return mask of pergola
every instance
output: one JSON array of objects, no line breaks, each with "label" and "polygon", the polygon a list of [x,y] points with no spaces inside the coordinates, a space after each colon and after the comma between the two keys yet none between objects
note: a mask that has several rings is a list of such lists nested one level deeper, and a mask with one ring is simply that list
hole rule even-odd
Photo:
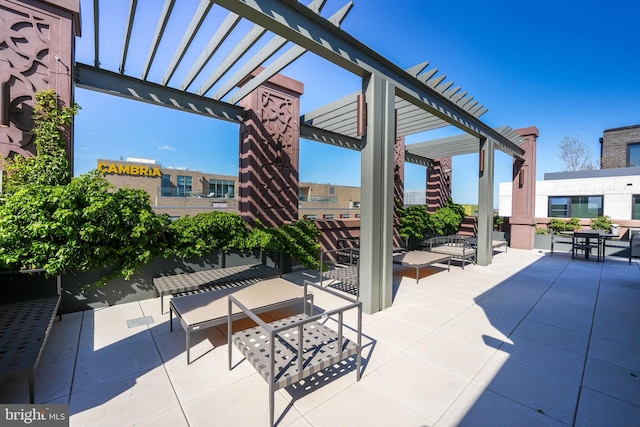
[{"label": "pergola", "polygon": [[[478,254],[477,262],[482,265],[490,265],[492,256],[491,237],[493,214],[493,180],[494,150],[498,149],[516,158],[523,157],[522,138],[510,128],[493,129],[479,119],[488,110],[426,62],[405,70],[342,30],[340,25],[353,6],[351,1],[328,18],[321,16],[326,0],[313,0],[306,6],[295,0],[201,0],[189,24],[179,36],[181,40],[162,77],[153,79],[150,72],[176,11],[176,0],[157,1],[157,23],[142,72],[134,75],[127,70],[134,25],[148,16],[140,16],[138,0],[130,0],[118,69],[106,69],[101,66],[103,52],[101,44],[105,39],[99,24],[101,7],[112,7],[112,3],[93,0],[94,64],[76,63],[76,84],[80,87],[238,123],[245,119],[240,100],[283,70],[306,52],[312,53],[361,78],[362,90],[300,116],[300,137],[361,151],[361,195],[360,296],[366,311],[373,312],[391,306],[392,297],[393,195],[394,144],[395,138],[453,125],[466,135],[408,145],[405,154],[406,161],[428,166],[434,158],[480,152],[479,181]],[[205,22],[213,14],[222,15],[216,32],[194,62],[185,63],[186,54]],[[211,71],[210,62],[240,23],[248,23],[243,35]],[[179,66],[189,70],[179,82],[175,76]],[[262,46],[258,53],[250,53],[257,42]],[[197,88],[194,81],[202,82]]]}]

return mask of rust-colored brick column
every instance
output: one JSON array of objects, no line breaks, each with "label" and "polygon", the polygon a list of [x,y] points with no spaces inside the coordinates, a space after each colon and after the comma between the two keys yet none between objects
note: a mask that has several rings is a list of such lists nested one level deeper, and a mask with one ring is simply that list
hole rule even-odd
[{"label": "rust-colored brick column", "polygon": [[247,110],[247,116],[240,130],[239,211],[241,216],[251,224],[258,220],[266,225],[275,226],[298,219],[299,153],[299,135],[300,95],[304,92],[302,83],[281,75],[277,75],[255,90],[241,101],[241,105]]},{"label": "rust-colored brick column", "polygon": [[[73,77],[75,58],[75,36],[80,34],[79,14],[80,10],[79,0],[50,0],[46,1],[30,0],[0,0],[0,82],[8,82],[10,90],[10,127],[0,129],[0,156],[9,157],[17,153],[27,157],[36,154],[36,149],[31,131],[33,127],[33,108],[35,104],[35,92],[54,88],[62,104],[68,106],[74,102]],[[73,171],[73,132],[70,128],[67,133],[67,155]]]},{"label": "rust-colored brick column", "polygon": [[452,161],[452,157],[434,158],[434,165],[427,169],[427,195],[426,200],[428,212],[433,213],[448,202],[452,195],[452,185],[451,181]]},{"label": "rust-colored brick column", "polygon": [[510,219],[510,246],[515,248],[526,249],[533,249],[535,241],[535,224],[536,163],[536,143],[539,132],[536,127],[530,127],[515,130],[526,140],[522,147],[525,151],[523,160],[514,159],[513,168],[512,197],[512,215]]},{"label": "rust-colored brick column", "polygon": [[405,139],[403,135],[402,137],[396,137],[394,148],[394,233],[393,237],[394,245],[398,247],[402,246],[402,241],[399,232],[399,219],[398,208],[404,206],[404,187],[405,165]]}]

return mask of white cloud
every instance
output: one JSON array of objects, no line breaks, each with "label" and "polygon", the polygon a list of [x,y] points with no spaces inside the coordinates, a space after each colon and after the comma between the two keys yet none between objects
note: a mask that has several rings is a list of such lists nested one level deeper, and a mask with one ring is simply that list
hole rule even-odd
[{"label": "white cloud", "polygon": [[169,145],[165,144],[164,145],[160,145],[157,149],[159,150],[157,151],[176,151],[176,148],[173,147]]}]

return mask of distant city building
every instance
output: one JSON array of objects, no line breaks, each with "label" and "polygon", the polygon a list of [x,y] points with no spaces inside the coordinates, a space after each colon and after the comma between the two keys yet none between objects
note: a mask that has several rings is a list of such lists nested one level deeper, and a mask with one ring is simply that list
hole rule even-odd
[{"label": "distant city building", "polygon": [[[124,160],[114,160],[98,159],[97,169],[104,172],[107,180],[117,187],[139,188],[145,190],[149,195],[154,211],[166,214],[173,218],[205,212],[216,211],[238,211],[238,177],[184,169],[165,168],[158,162],[152,159],[128,158]],[[360,188],[356,187],[300,182],[299,187],[299,216],[311,219],[344,219],[360,217]]]},{"label": "distant city building", "polygon": [[[605,130],[600,141],[602,145],[601,156],[602,169],[585,171],[550,173],[544,174],[544,181],[536,181],[535,218],[575,218],[588,219],[604,215],[608,216],[615,222],[629,222],[628,226],[639,227],[640,222],[633,222],[640,219],[640,125]],[[512,203],[511,198],[512,182],[499,184],[499,215],[504,216],[511,216]]]},{"label": "distant city building", "polygon": [[404,206],[421,205],[426,205],[427,191],[426,189],[419,189],[415,190],[404,190]]}]

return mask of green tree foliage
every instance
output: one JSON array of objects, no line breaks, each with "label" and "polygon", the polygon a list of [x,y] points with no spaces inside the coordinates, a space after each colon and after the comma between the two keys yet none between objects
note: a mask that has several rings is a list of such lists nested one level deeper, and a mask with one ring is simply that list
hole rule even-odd
[{"label": "green tree foliage", "polygon": [[260,248],[284,253],[300,261],[307,268],[317,268],[318,264],[320,245],[319,241],[320,231],[313,221],[300,221],[275,228],[265,226],[258,222],[254,228],[250,230],[245,221],[236,213],[216,212],[198,214],[192,217],[186,216],[178,219],[169,226],[169,241],[165,256],[172,256],[180,258],[193,258],[208,255],[217,250],[230,251],[251,252]]}]

